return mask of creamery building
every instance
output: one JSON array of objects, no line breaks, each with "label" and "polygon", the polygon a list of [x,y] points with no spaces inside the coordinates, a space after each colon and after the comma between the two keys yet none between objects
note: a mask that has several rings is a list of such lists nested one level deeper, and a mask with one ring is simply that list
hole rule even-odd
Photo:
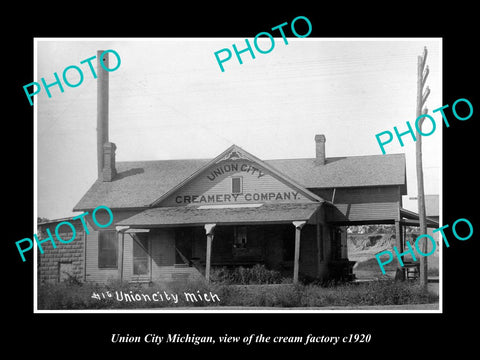
[{"label": "creamery building", "polygon": [[[280,271],[295,282],[303,277],[325,279],[336,278],[351,279],[353,263],[348,260],[346,225],[369,223],[393,223],[400,220],[401,196],[406,193],[405,178],[405,159],[403,154],[325,158],[325,137],[318,134],[315,138],[316,157],[300,159],[261,160],[240,147],[233,145],[212,159],[170,160],[131,162],[115,162],[115,144],[105,143],[103,156],[104,164],[99,177],[75,207],[75,211],[91,211],[100,205],[107,205],[115,215],[112,225],[106,229],[98,229],[93,222],[88,222],[89,234],[85,236],[85,249],[84,280],[101,283],[114,279],[139,282],[166,281],[198,277],[209,279],[212,268],[219,267],[251,266],[263,263],[267,268]],[[98,222],[108,223],[107,219]]]},{"label": "creamery building", "polygon": [[[303,279],[352,279],[352,262],[348,260],[346,227],[350,225],[371,224],[395,224],[401,250],[402,196],[407,193],[405,158],[403,154],[339,157],[327,157],[325,149],[326,139],[324,135],[312,135],[312,158],[267,160],[258,158],[236,144],[209,159],[194,159],[122,162],[115,159],[116,145],[108,140],[108,73],[98,66],[97,133],[98,178],[72,210],[90,213],[99,206],[107,206],[113,211],[113,223],[107,228],[100,228],[87,216],[87,231],[78,231],[74,242],[62,245],[57,249],[46,249],[44,254],[39,254],[39,281],[53,281],[68,278],[61,269],[80,280],[101,283],[114,279],[130,282],[159,282],[201,277],[209,281],[213,268],[220,267],[252,266],[258,264],[281,272],[296,282]],[[55,226],[55,220],[39,226],[40,237],[45,228]],[[101,224],[108,224],[109,218],[102,220],[99,211],[96,220]]]}]

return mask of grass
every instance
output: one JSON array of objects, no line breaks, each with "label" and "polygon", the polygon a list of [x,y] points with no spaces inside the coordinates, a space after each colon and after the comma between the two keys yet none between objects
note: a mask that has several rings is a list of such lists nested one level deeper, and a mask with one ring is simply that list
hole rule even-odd
[{"label": "grass", "polygon": [[303,291],[302,302],[302,306],[348,306],[383,305],[420,304],[430,303],[438,301],[438,296],[421,288],[418,283],[406,282],[396,282],[393,280],[377,281],[370,282],[345,284],[338,286],[323,288],[312,286],[305,287]]},{"label": "grass", "polygon": [[[204,281],[181,281],[175,282],[146,284],[122,282],[116,280],[108,282],[105,286],[91,283],[72,283],[42,284],[38,286],[38,309],[57,309],[61,310],[70,309],[129,309],[188,306],[219,305],[219,302],[211,303],[199,301],[197,302],[188,301],[184,295],[184,292],[196,294],[196,295],[212,292],[221,298],[223,295],[223,289],[213,284],[208,284]],[[137,294],[141,297],[146,294],[152,300],[154,293],[157,299],[158,299],[166,293],[172,298],[171,294],[177,295],[178,302],[171,301],[164,299],[156,301],[142,299],[135,301],[126,301],[126,294],[135,296]]]},{"label": "grass", "polygon": [[[116,281],[103,286],[87,283],[81,284],[77,283],[41,284],[38,288],[38,308],[59,310],[66,309],[126,309],[205,306],[292,307],[358,306],[373,305],[425,304],[438,301],[438,296],[422,289],[414,282],[396,282],[392,280],[324,286],[312,284],[306,285],[300,284],[295,286],[286,284],[264,285],[229,285],[214,283],[208,284],[201,280],[196,281],[156,284],[148,286],[123,283]],[[178,304],[171,301],[158,302],[148,301],[137,301],[131,302],[117,301],[114,296],[98,299],[92,298],[92,293],[105,294],[108,290],[112,295],[116,292],[146,294],[150,296],[165,292],[178,295]],[[211,302],[202,301],[190,302],[185,299],[184,292],[197,293],[209,293],[216,294],[221,301]]]}]

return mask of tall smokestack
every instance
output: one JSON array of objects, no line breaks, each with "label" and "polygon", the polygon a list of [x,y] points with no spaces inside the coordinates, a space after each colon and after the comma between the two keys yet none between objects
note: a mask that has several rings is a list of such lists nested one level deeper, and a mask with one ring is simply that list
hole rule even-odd
[{"label": "tall smokestack", "polygon": [[315,163],[320,165],[324,165],[326,160],[325,147],[326,137],[322,134],[317,134],[316,136],[315,134],[316,150],[316,156]]},{"label": "tall smokestack", "polygon": [[[109,88],[109,73],[102,67],[101,62],[103,61],[104,66],[108,69],[108,52],[106,53],[102,50],[97,50],[97,77],[98,75],[97,84],[97,149],[98,171],[98,178],[102,180],[102,174],[104,166],[104,144],[108,142],[108,112],[109,94],[108,96]],[[102,53],[105,53],[102,58]]]}]

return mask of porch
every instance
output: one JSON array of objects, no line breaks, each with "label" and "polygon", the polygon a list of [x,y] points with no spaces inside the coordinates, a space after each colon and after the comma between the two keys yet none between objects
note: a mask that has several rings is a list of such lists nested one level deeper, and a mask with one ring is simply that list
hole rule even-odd
[{"label": "porch", "polygon": [[155,278],[154,270],[167,271],[166,264],[173,277],[180,277],[196,269],[208,282],[211,278],[212,269],[216,267],[248,267],[258,264],[263,264],[270,269],[290,272],[293,277],[293,283],[297,283],[300,271],[314,275],[318,275],[320,259],[326,260],[324,255],[323,234],[318,233],[320,228],[317,213],[322,203],[308,203],[304,204],[257,204],[250,206],[169,207],[149,209],[122,221],[117,224],[117,230],[120,234],[121,258],[119,264],[120,278],[124,278],[126,265],[125,257],[130,250],[125,251],[125,235],[132,237],[132,273],[137,280],[146,280]]}]

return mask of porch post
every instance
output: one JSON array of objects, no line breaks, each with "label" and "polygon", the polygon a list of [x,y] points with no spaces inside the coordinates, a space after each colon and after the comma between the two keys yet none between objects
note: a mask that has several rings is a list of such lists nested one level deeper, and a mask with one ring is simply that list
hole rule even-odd
[{"label": "porch post", "polygon": [[205,229],[207,237],[206,257],[206,261],[205,276],[207,283],[210,281],[210,277],[211,257],[211,246],[214,235],[214,230],[216,226],[216,224],[205,224]]},{"label": "porch post", "polygon": [[296,221],[292,222],[295,227],[295,245],[294,262],[294,266],[293,283],[296,284],[298,283],[299,265],[300,243],[301,231],[302,227],[306,224],[306,221]]},{"label": "porch post", "polygon": [[121,233],[120,247],[119,256],[119,267],[118,265],[119,273],[119,278],[122,283],[123,281],[123,267],[124,259],[123,261],[124,255],[124,237],[125,231],[129,229],[129,226],[116,226],[116,231]]},{"label": "porch post", "polygon": [[[400,221],[395,221],[395,226],[396,246],[400,253],[403,253],[404,249],[404,245],[402,227]],[[400,264],[399,260],[397,258],[397,265],[396,278],[403,281],[405,279],[403,267]]]},{"label": "porch post", "polygon": [[120,278],[120,281],[123,282],[123,266],[124,248],[124,236],[125,232],[123,230],[121,233],[120,256],[119,265]]}]

